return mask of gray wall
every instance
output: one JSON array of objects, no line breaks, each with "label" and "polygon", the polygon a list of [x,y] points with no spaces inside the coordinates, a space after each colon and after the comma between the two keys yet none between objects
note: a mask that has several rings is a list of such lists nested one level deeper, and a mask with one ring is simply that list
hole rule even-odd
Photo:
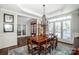
[{"label": "gray wall", "polygon": [[[0,49],[3,48],[15,45],[17,45],[17,14],[11,11],[6,10],[2,9],[0,9]],[[4,12],[5,13],[9,14],[14,15],[14,32],[9,32],[5,33],[3,30],[3,26],[4,22],[3,24],[4,17],[3,19]]]},{"label": "gray wall", "polygon": [[79,17],[78,13],[74,13],[73,15],[72,13],[72,18],[71,22],[72,28],[72,35],[74,46],[75,47],[79,47],[79,38],[75,38],[78,37],[79,37]]},{"label": "gray wall", "polygon": [[72,33],[79,33],[79,18],[78,13],[74,13],[76,14],[72,14],[72,18],[71,22],[72,28]]}]

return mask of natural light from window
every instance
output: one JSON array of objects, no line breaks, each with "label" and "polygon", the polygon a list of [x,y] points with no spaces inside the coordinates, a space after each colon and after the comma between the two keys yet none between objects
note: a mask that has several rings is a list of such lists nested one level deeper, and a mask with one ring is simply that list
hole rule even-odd
[{"label": "natural light from window", "polygon": [[48,26],[49,28],[49,33],[50,33],[54,34],[58,36],[58,38],[69,39],[71,38],[71,16],[69,14],[68,16],[64,16],[51,19],[47,22],[49,22]]}]

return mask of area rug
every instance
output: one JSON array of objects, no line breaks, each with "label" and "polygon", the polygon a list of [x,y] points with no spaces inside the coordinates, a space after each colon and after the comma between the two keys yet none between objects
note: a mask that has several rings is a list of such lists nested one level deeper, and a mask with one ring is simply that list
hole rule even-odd
[{"label": "area rug", "polygon": [[[72,54],[72,50],[73,48],[72,47],[68,47],[68,46],[62,44],[58,44],[57,48],[55,49],[53,49],[53,52],[51,49],[51,53],[46,54],[48,55],[71,55]],[[8,55],[30,55],[28,53],[27,46],[28,45],[24,46],[10,50],[8,51]]]}]

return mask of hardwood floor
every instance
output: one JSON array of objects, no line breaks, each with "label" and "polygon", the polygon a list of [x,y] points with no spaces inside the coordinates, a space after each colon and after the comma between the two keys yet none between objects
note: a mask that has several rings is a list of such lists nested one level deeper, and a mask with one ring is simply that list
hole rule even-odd
[{"label": "hardwood floor", "polygon": [[8,53],[8,48],[2,48],[4,49],[0,49],[0,55],[7,55]]}]

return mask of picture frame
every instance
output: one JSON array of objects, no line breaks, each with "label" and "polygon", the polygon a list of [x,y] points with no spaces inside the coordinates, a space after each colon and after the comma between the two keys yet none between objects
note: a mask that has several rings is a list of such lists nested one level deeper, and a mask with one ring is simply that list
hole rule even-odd
[{"label": "picture frame", "polygon": [[3,25],[4,32],[14,32],[14,25],[12,24],[7,23]]},{"label": "picture frame", "polygon": [[13,23],[14,21],[14,15],[6,14],[4,12],[4,22],[9,23]]}]

